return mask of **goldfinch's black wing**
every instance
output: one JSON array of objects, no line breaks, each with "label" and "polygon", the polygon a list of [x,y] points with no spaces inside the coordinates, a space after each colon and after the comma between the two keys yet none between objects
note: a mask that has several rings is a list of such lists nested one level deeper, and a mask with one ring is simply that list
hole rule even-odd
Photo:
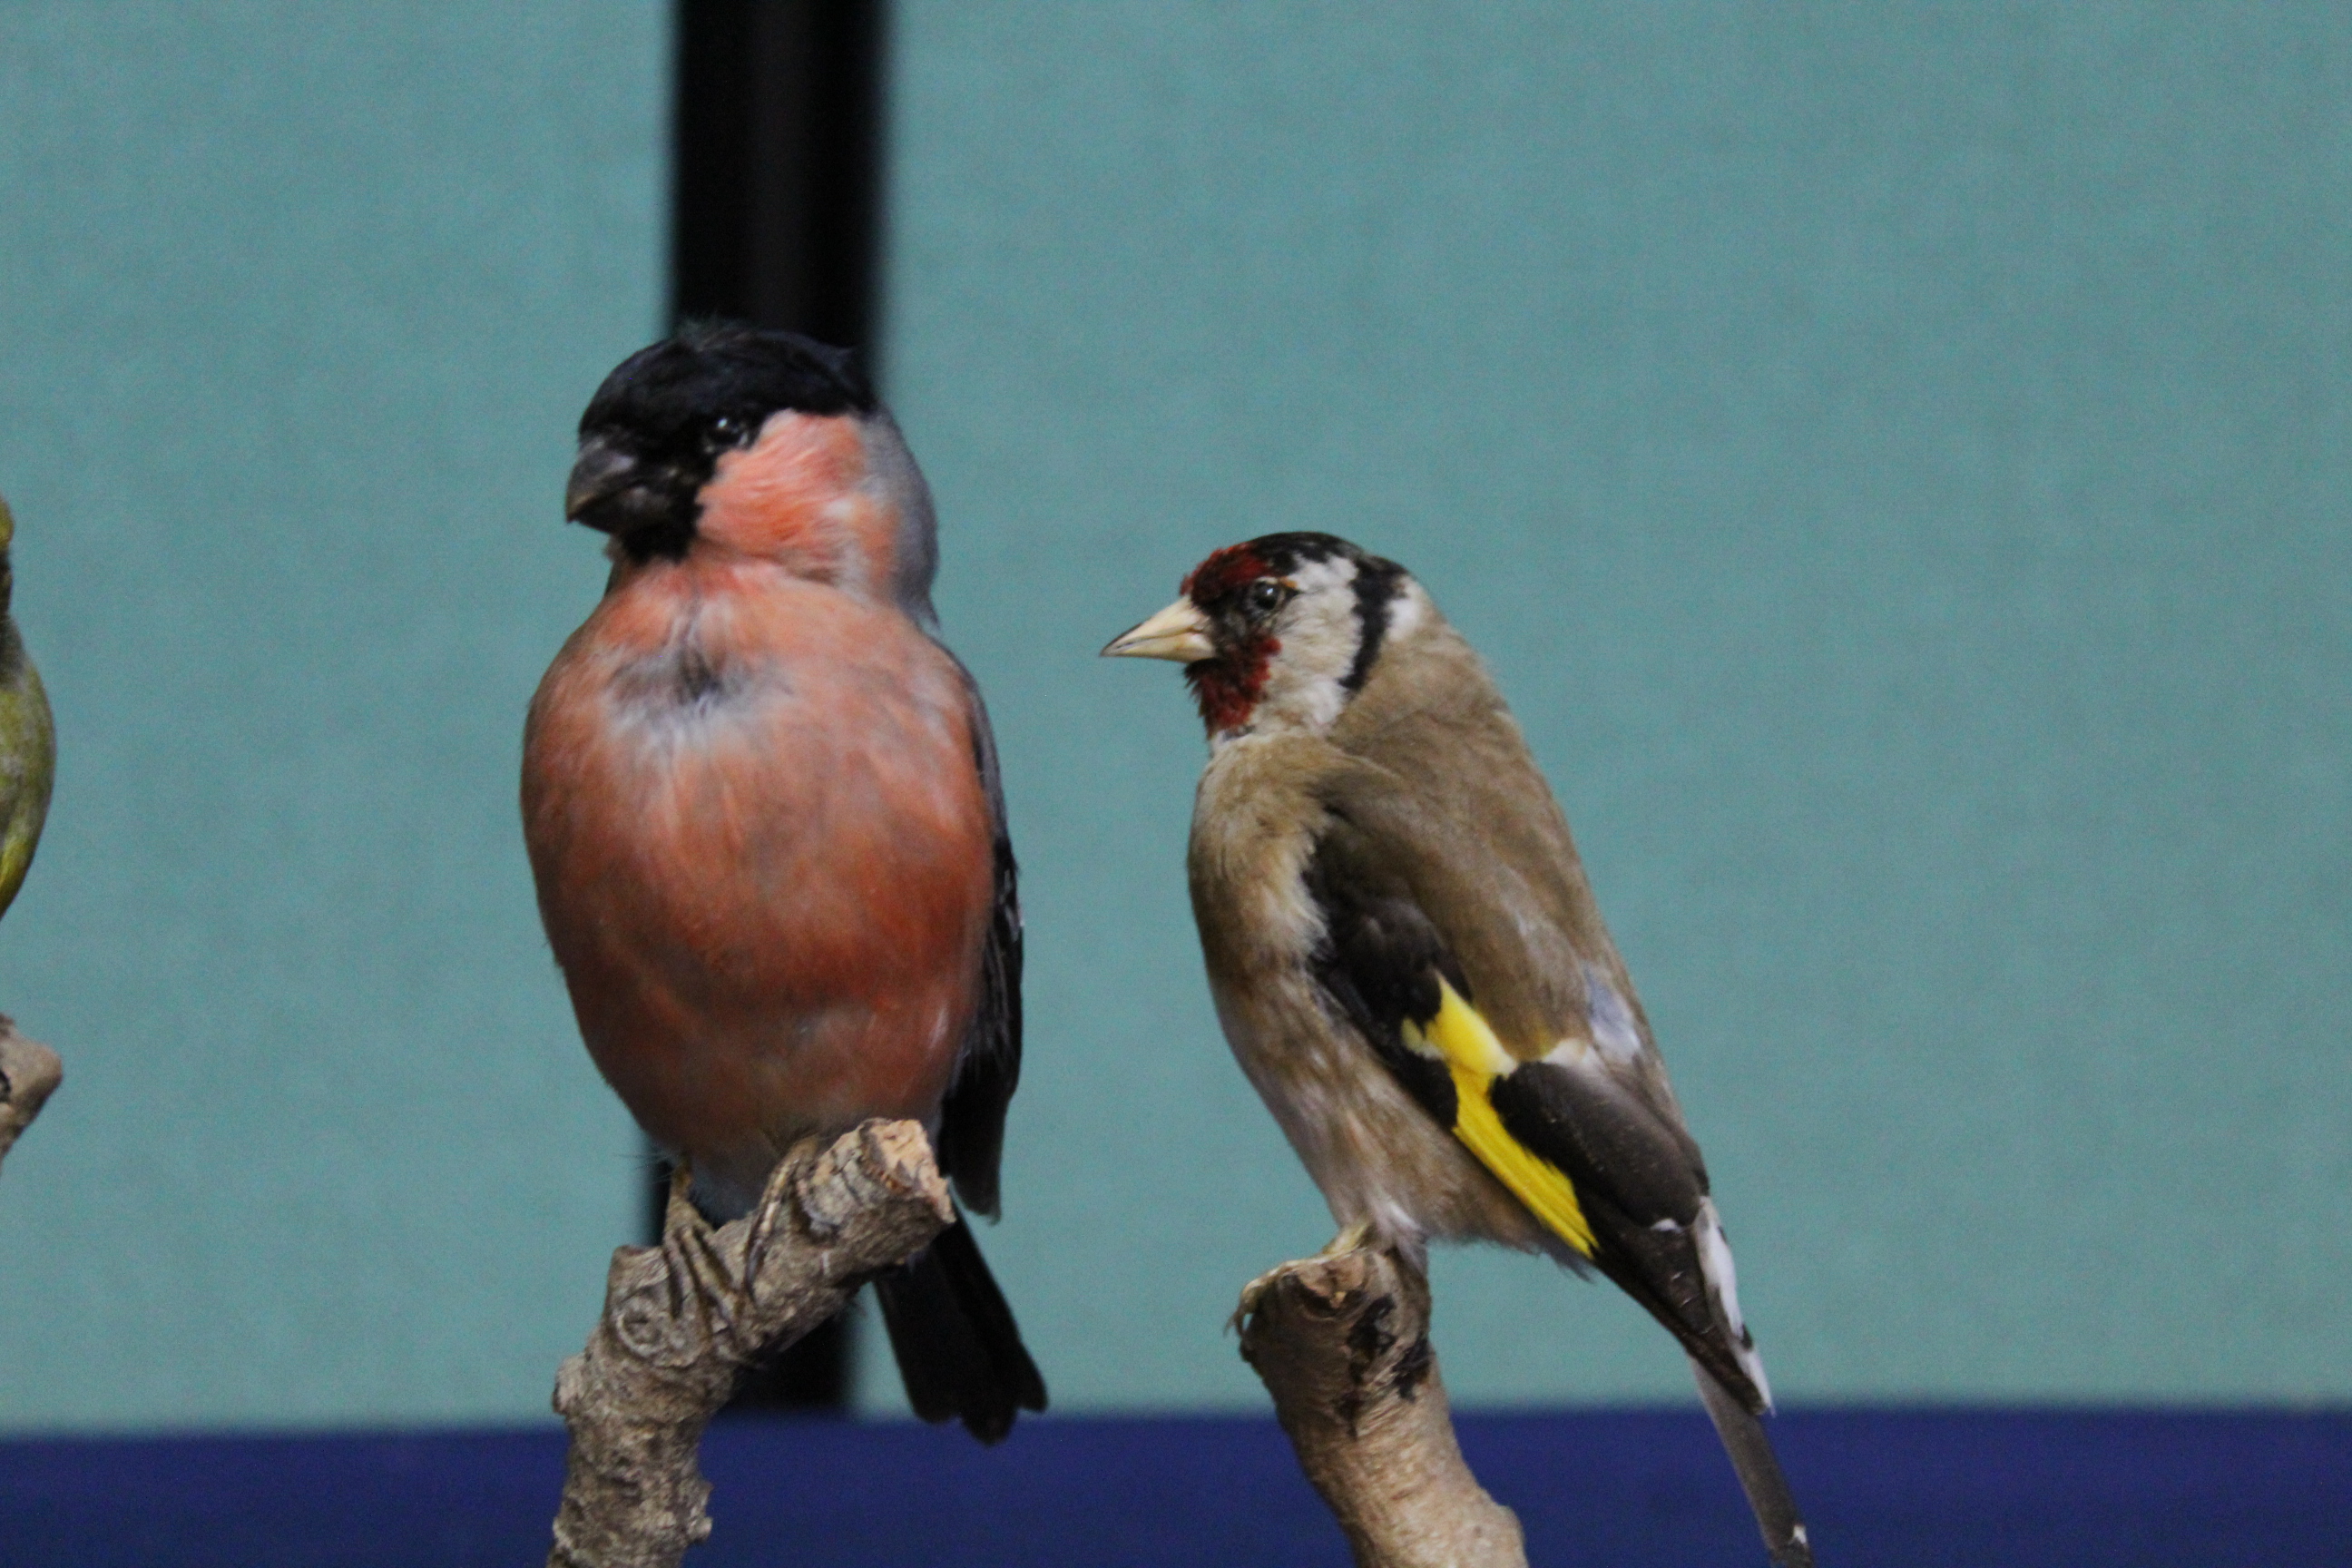
[{"label": "goldfinch's black wing", "polygon": [[1542,913],[1546,900],[1523,885],[1529,870],[1500,861],[1484,836],[1464,834],[1412,809],[1413,796],[1389,780],[1336,794],[1305,872],[1307,889],[1322,916],[1325,935],[1312,963],[1333,1008],[1357,1029],[1417,1101],[1451,1131],[1564,1244],[1633,1295],[1752,1410],[1769,1404],[1759,1359],[1739,1316],[1728,1251],[1709,1197],[1706,1172],[1663,1085],[1612,952],[1585,952]]},{"label": "goldfinch's black wing", "polygon": [[992,731],[978,689],[966,673],[976,763],[991,803],[994,826],[994,909],[982,958],[981,997],[943,1106],[939,1142],[940,1164],[968,1209],[993,1217],[999,1209],[999,1171],[1007,1107],[1017,1086],[1021,1064],[1023,932],[1017,889],[1017,869],[1011,844]]}]

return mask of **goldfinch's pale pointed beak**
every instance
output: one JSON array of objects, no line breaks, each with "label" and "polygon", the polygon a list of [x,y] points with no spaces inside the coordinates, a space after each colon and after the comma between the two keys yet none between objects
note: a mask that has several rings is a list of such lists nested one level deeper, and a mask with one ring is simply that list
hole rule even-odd
[{"label": "goldfinch's pale pointed beak", "polygon": [[1191,664],[1212,658],[1215,653],[1205,616],[1187,598],[1181,599],[1114,639],[1101,650],[1102,657],[1142,657]]}]

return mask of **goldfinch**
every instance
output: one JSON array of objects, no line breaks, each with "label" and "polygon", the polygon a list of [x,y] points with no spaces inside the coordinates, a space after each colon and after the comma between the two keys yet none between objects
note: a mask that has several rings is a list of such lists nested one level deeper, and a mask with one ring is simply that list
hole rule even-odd
[{"label": "goldfinch", "polygon": [[[698,1199],[721,1217],[747,1211],[778,1159],[798,1141],[884,1116],[921,1121],[965,1206],[993,1215],[1004,1121],[1020,1065],[1022,930],[992,735],[975,682],[935,635],[933,504],[899,430],[845,353],[789,333],[714,324],[644,349],[614,370],[584,412],[565,514],[611,536],[608,591],[550,667],[529,710],[522,765],[521,815],[543,922],[593,1059],[647,1132],[691,1163]],[[913,1261],[876,1281],[886,1323],[915,1411],[994,1442],[1046,1393],[966,1221],[960,1218]]]},{"label": "goldfinch", "polygon": [[1483,662],[1403,568],[1326,533],[1271,534],[1212,553],[1185,580],[1180,600],[1110,642],[1104,654],[1181,662],[1208,731],[1211,755],[1196,795],[1188,857],[1192,898],[1213,1002],[1232,1049],[1328,1202],[1345,1245],[1377,1239],[1419,1260],[1429,1240],[1490,1240],[1607,1275],[1680,1340],[1777,1565],[1810,1564],[1808,1539],[1759,1417],[1771,1407],[1763,1368],[1738,1305],[1732,1259],[1698,1147],[1686,1129],[1632,982],[1603,923],[1564,818]]}]

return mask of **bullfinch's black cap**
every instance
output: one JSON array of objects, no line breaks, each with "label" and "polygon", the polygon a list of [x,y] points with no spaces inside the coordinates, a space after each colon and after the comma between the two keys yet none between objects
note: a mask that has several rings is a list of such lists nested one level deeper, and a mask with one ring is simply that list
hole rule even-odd
[{"label": "bullfinch's black cap", "polygon": [[689,324],[677,335],[633,353],[609,374],[581,416],[579,457],[567,490],[566,517],[614,535],[632,554],[680,555],[693,535],[696,496],[709,479],[720,454],[751,443],[770,416],[784,410],[822,416],[871,415],[880,406],[853,353],[792,332],[714,321]]},{"label": "bullfinch's black cap", "polygon": [[675,336],[633,353],[610,374],[581,417],[580,435],[625,432],[642,440],[730,417],[754,426],[775,412],[788,409],[819,416],[873,412],[877,402],[853,353],[795,333],[725,321],[691,322]]}]

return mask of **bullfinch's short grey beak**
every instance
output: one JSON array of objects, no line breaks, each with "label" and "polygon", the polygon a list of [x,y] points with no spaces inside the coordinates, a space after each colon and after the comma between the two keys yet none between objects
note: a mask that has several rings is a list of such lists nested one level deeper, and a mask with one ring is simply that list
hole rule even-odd
[{"label": "bullfinch's short grey beak", "polygon": [[634,454],[593,437],[583,442],[566,487],[565,519],[607,532],[617,532],[626,529],[636,508],[631,504],[640,473]]}]

